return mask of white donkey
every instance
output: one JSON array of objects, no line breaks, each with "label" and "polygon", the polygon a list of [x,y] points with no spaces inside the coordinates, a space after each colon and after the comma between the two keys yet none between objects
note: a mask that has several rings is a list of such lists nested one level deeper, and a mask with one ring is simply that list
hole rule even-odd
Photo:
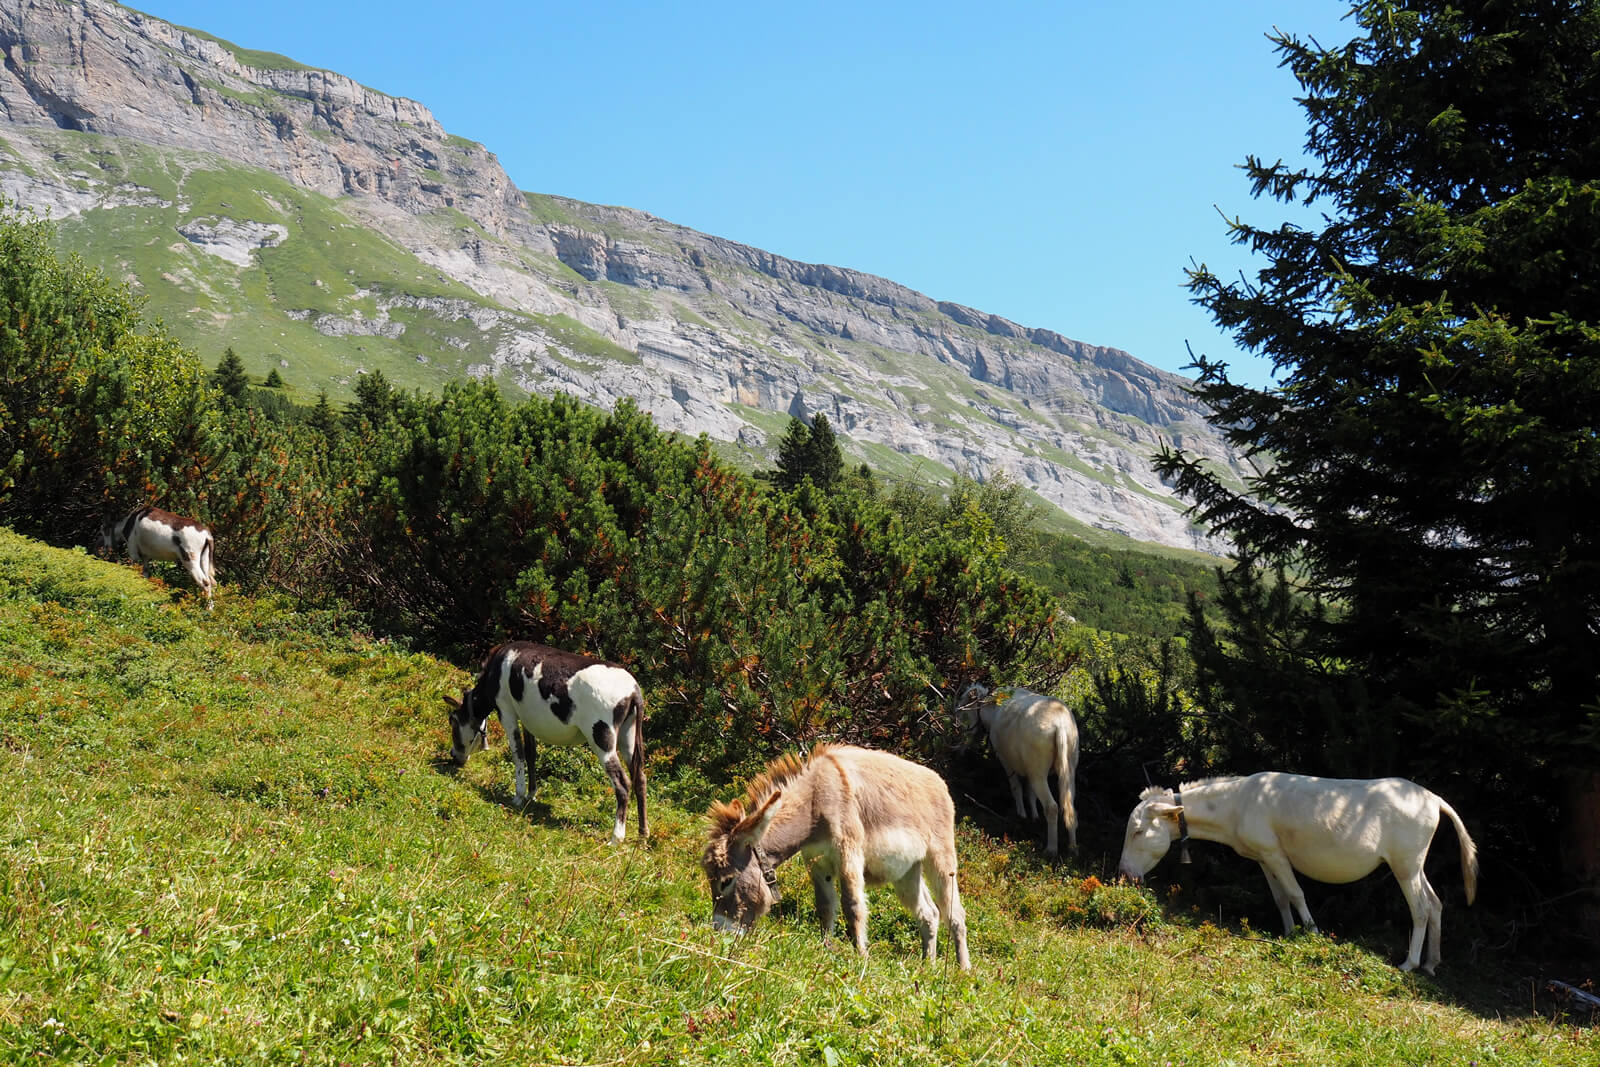
[{"label": "white donkey", "polygon": [[1404,893],[1414,925],[1404,972],[1421,964],[1425,933],[1430,937],[1425,973],[1432,974],[1440,959],[1442,903],[1424,873],[1424,864],[1442,812],[1452,821],[1459,841],[1467,904],[1475,899],[1478,866],[1475,846],[1456,811],[1435,793],[1400,777],[1370,780],[1316,778],[1279,772],[1261,772],[1250,776],[1217,778],[1184,784],[1177,790],[1147,788],[1129,817],[1120,864],[1121,874],[1137,881],[1163,857],[1176,836],[1186,848],[1187,837],[1221,842],[1261,865],[1287,934],[1293,931],[1292,905],[1309,931],[1317,930],[1294,872],[1328,883],[1348,883],[1366,876],[1381,863],[1387,863]]},{"label": "white donkey", "polygon": [[150,561],[175,561],[185,568],[205,597],[208,611],[213,607],[213,594],[216,584],[213,563],[214,536],[203,524],[154,507],[146,506],[135,509],[120,518],[107,520],[101,526],[101,550],[110,554],[122,547],[130,560],[141,565],[142,572],[148,577]]},{"label": "white donkey", "polygon": [[953,804],[943,780],[935,772],[885,752],[846,746],[818,745],[804,763],[793,753],[775,759],[751,782],[742,798],[709,807],[709,836],[701,859],[713,900],[713,924],[719,929],[748,930],[780,899],[775,867],[798,853],[808,857],[817,914],[824,938],[832,934],[842,897],[846,924],[858,953],[866,955],[867,904],[864,885],[893,884],[901,904],[918,919],[926,959],[935,960],[937,929],[941,917],[950,929],[960,969],[970,969],[964,915],[958,887]]},{"label": "white donkey", "polygon": [[[993,695],[981,684],[973,683],[964,690],[956,705],[969,727],[986,726],[993,750],[1006,773],[1019,815],[1025,819],[1041,808],[1047,822],[1046,853],[1055,856],[1058,851],[1058,824],[1064,819],[1070,848],[1075,850],[1078,820],[1075,808],[1075,781],[1079,752],[1078,728],[1071,710],[1058,699],[1019,688]],[[1047,778],[1053,772],[1058,776],[1059,800],[1051,795]],[[1022,788],[1023,779],[1029,784],[1028,794]]]},{"label": "white donkey", "polygon": [[638,825],[641,838],[647,838],[642,728],[644,709],[640,687],[628,670],[592,657],[527,642],[511,642],[495,647],[486,658],[476,682],[459,700],[445,696],[452,733],[452,761],[463,767],[473,753],[485,748],[488,718],[497,711],[513,758],[516,802],[521,806],[533,790],[532,776],[539,742],[559,746],[586,745],[598,756],[612,784],[617,804],[612,840],[624,840],[629,790],[637,797]]}]

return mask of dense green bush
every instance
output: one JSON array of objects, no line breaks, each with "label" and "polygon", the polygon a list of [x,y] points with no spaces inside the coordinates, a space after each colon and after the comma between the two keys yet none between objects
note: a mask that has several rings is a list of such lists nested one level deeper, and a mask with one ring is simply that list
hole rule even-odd
[{"label": "dense green bush", "polygon": [[259,580],[275,558],[293,559],[291,540],[321,489],[305,472],[293,441],[249,412],[224,414],[196,357],[158,327],[143,321],[139,303],[127,288],[51,248],[49,226],[27,214],[0,209],[0,522],[60,544],[94,544],[103,518],[143,503],[154,503],[208,523],[226,533],[217,541],[217,568],[226,580]]},{"label": "dense green bush", "polygon": [[399,393],[377,372],[359,378],[356,402],[337,420],[325,402],[300,410],[278,391],[251,388],[236,356],[208,376],[193,355],[145,322],[129,290],[51,251],[47,224],[8,214],[0,231],[0,351],[6,356],[0,386],[0,520],[61,543],[92,541],[101,516],[147,501],[207,522],[217,531],[218,568],[226,584],[271,582],[311,603],[357,610],[370,624],[473,666],[494,642],[522,638],[602,655],[634,668],[650,693],[654,749],[715,777],[752,767],[776,752],[826,738],[862,741],[938,760],[946,751],[948,693],[966,677],[1058,679],[1071,659],[1055,599],[1011,567],[1023,540],[1014,491],[961,484],[946,502],[880,492],[861,472],[777,487],[727,467],[706,442],[667,436],[628,401],[606,414],[567,397],[510,402],[487,383],[452,384],[439,396]]},{"label": "dense green bush", "polygon": [[407,396],[391,409],[353,470],[350,504],[342,512],[348,588],[381,623],[469,660],[499,640],[520,636],[607,656],[634,668],[658,695],[657,731],[701,761],[748,760],[823,737],[843,737],[903,748],[933,748],[943,715],[930,715],[956,674],[978,665],[1005,674],[1060,653],[1054,605],[1037,587],[1006,569],[982,527],[955,526],[912,538],[896,513],[864,485],[844,479],[826,495],[805,481],[794,492],[770,491],[715,459],[707,441],[682,442],[663,434],[628,401],[607,415],[565,397],[509,403],[487,384],[450,385],[441,397]]}]

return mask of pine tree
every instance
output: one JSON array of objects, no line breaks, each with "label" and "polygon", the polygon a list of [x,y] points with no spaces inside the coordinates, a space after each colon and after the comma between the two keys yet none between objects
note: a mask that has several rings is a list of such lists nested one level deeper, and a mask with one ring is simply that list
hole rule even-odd
[{"label": "pine tree", "polygon": [[776,468],[764,475],[780,488],[793,491],[809,478],[814,486],[825,491],[833,487],[841,478],[844,468],[843,456],[826,417],[818,413],[809,427],[801,418],[792,416],[786,433],[779,444]]},{"label": "pine tree", "polygon": [[844,463],[842,453],[826,416],[820,413],[814,417],[805,449],[805,473],[820,490],[830,490],[843,474]]},{"label": "pine tree", "polygon": [[225,398],[235,403],[242,402],[250,385],[249,377],[245,371],[242,361],[230,345],[225,351],[217,366],[214,377],[217,386]]},{"label": "pine tree", "polygon": [[398,407],[399,398],[380,369],[358,375],[354,390],[356,400],[345,412],[347,424],[353,429],[358,428],[364,423],[372,427],[379,427]]},{"label": "pine tree", "polygon": [[[1438,782],[1525,829],[1489,844],[1536,865],[1563,854],[1581,891],[1591,934],[1600,934],[1600,627],[1600,542],[1592,516],[1600,513],[1600,140],[1600,5],[1592,0],[1366,0],[1353,13],[1364,37],[1333,49],[1282,34],[1273,39],[1303,89],[1312,167],[1246,160],[1255,193],[1321,208],[1321,227],[1231,225],[1232,239],[1269,260],[1253,282],[1225,282],[1201,265],[1189,277],[1194,298],[1245,347],[1272,358],[1279,383],[1260,391],[1230,382],[1225,364],[1198,357],[1199,390],[1229,440],[1265,465],[1246,495],[1232,490],[1193,455],[1167,450],[1158,465],[1194,501],[1199,517],[1234,540],[1238,555],[1226,589],[1231,632],[1196,635],[1203,685],[1232,715],[1264,722],[1294,714],[1303,768],[1357,774],[1397,772]],[[1568,822],[1559,850],[1538,813],[1559,803]],[[1297,599],[1270,593],[1275,568],[1296,582]]]},{"label": "pine tree", "polygon": [[285,384],[277,368],[273,367],[269,372],[263,383],[263,387],[271,389],[282,389]]},{"label": "pine tree", "polygon": [[776,467],[769,475],[772,482],[780,488],[791,491],[798,486],[805,476],[810,452],[810,431],[805,422],[798,417],[792,415],[787,431],[779,443]]},{"label": "pine tree", "polygon": [[317,403],[307,418],[307,424],[313,429],[327,438],[331,439],[338,433],[338,421],[335,416],[325,389],[320,389]]}]

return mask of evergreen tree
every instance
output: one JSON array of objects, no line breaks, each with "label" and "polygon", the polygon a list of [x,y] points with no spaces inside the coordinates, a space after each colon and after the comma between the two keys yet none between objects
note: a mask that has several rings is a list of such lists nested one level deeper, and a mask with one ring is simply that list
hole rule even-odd
[{"label": "evergreen tree", "polygon": [[226,399],[233,403],[242,403],[250,384],[241,359],[230,345],[217,365],[214,376],[215,384]]},{"label": "evergreen tree", "polygon": [[[1321,207],[1321,227],[1230,225],[1233,239],[1269,260],[1253,282],[1225,282],[1201,265],[1189,275],[1194,298],[1247,348],[1272,358],[1278,384],[1262,391],[1231,383],[1224,363],[1197,357],[1198,391],[1231,442],[1266,465],[1245,494],[1231,490],[1194,455],[1166,450],[1159,463],[1207,523],[1232,537],[1238,554],[1222,597],[1232,628],[1213,635],[1197,617],[1196,659],[1208,699],[1298,745],[1299,769],[1363,775],[1397,772],[1433,783],[1504,827],[1490,846],[1535,868],[1560,854],[1581,893],[1590,935],[1600,934],[1600,685],[1600,547],[1593,518],[1600,506],[1600,63],[1600,2],[1583,0],[1366,0],[1353,9],[1362,37],[1337,48],[1276,34],[1275,44],[1304,90],[1311,167],[1247,159],[1255,194]],[[1559,848],[1540,813],[1558,803],[1567,822]],[[1273,590],[1274,571],[1296,581],[1293,598]]]},{"label": "evergreen tree", "polygon": [[766,475],[774,484],[786,490],[796,490],[808,477],[818,489],[828,490],[842,477],[844,466],[843,456],[826,417],[818,413],[809,427],[799,417],[791,417],[789,428],[779,444],[776,469]]},{"label": "evergreen tree", "polygon": [[263,383],[263,387],[271,389],[282,389],[285,384],[277,368],[272,368]]},{"label": "evergreen tree", "polygon": [[776,468],[767,475],[774,484],[785,490],[792,490],[797,487],[805,476],[810,450],[810,431],[805,422],[798,417],[791,416],[787,432],[779,443]]},{"label": "evergreen tree", "polygon": [[307,425],[327,438],[331,439],[338,433],[338,422],[330,404],[326,389],[320,389],[317,403],[307,417]]},{"label": "evergreen tree", "polygon": [[345,412],[346,421],[352,429],[360,428],[363,423],[375,428],[382,425],[389,415],[398,410],[399,398],[380,369],[358,375],[355,387],[355,401]]},{"label": "evergreen tree", "polygon": [[841,478],[845,461],[826,415],[819,413],[813,419],[805,449],[805,472],[819,489],[828,490]]}]

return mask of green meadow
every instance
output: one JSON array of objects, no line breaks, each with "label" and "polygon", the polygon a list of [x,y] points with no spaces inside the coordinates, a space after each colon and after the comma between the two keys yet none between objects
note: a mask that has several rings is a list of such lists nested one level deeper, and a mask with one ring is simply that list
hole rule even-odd
[{"label": "green meadow", "polygon": [[6,1062],[131,1063],[967,1064],[1592,1064],[1600,1061],[1600,1038],[1578,1020],[1547,1014],[1488,959],[1470,960],[1448,917],[1439,979],[1398,973],[1394,937],[1272,936],[1161,904],[1149,891],[1100,883],[1115,854],[1045,863],[1027,827],[1009,841],[964,816],[959,831],[974,970],[919,959],[915,925],[886,892],[872,892],[868,959],[819,938],[799,863],[780,869],[786,903],[748,938],[714,934],[698,858],[706,796],[670,766],[652,766],[652,838],[608,846],[610,793],[588,757],[545,748],[536,800],[516,811],[502,743],[459,772],[448,764],[442,695],[468,682],[467,672],[364,632],[351,619],[247,597],[225,584],[209,615],[174,570],[145,581],[136,570],[0,532],[0,1042]]}]

